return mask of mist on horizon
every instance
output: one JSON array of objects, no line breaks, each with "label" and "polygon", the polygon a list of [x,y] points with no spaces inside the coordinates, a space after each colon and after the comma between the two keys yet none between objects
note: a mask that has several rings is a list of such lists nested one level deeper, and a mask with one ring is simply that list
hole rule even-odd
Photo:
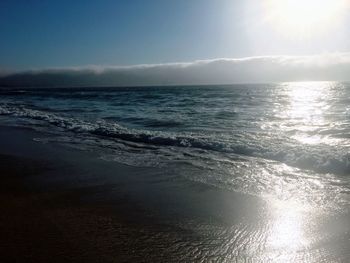
[{"label": "mist on horizon", "polygon": [[117,66],[93,66],[34,70],[12,73],[8,73],[0,78],[0,85],[13,87],[20,86],[37,86],[42,87],[65,86],[136,86],[159,85],[195,85],[218,84],[251,83],[283,82],[288,81],[328,81],[332,80],[343,81],[349,80],[350,58],[350,53],[335,53],[331,54],[324,54],[313,56],[273,56],[251,57],[236,59],[224,59],[204,60],[185,63],[151,64],[119,67]]}]

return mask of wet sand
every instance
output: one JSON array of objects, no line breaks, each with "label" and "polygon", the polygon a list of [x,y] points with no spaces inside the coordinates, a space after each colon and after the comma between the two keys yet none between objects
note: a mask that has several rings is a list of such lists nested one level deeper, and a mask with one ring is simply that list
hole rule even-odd
[{"label": "wet sand", "polygon": [[[100,160],[94,153],[84,152],[52,144],[43,144],[32,140],[43,135],[29,130],[0,127],[0,248],[1,262],[205,262],[345,262],[349,261],[350,235],[349,216],[348,212],[336,214],[322,214],[303,212],[301,220],[289,206],[275,216],[268,202],[257,197],[218,189],[187,181],[178,176],[179,171],[150,168],[137,168]],[[307,226],[305,232],[301,227],[304,222]]]},{"label": "wet sand", "polygon": [[[195,253],[183,253],[178,245],[193,242],[200,242],[201,237],[187,228],[182,228],[169,223],[167,219],[184,215],[192,207],[181,206],[181,213],[172,211],[174,207],[169,207],[169,203],[186,202],[184,194],[180,199],[168,192],[168,200],[162,198],[164,189],[174,188],[158,178],[162,171],[152,169],[128,167],[117,163],[100,160],[93,154],[76,151],[55,145],[48,145],[35,142],[32,139],[42,135],[30,130],[23,130],[3,127],[0,131],[0,172],[1,176],[0,195],[0,248],[1,262],[165,262],[173,262],[195,260]],[[162,191],[156,190],[161,185]]]},{"label": "wet sand", "polygon": [[[53,149],[44,145],[34,143],[29,139],[35,134],[31,132],[2,128],[1,133],[1,152],[10,152],[0,155],[0,172],[1,176],[0,193],[0,248],[1,262],[118,262],[145,261],[145,255],[151,261],[159,259],[162,251],[157,249],[160,245],[161,239],[144,240],[153,235],[161,236],[162,227],[155,224],[146,226],[147,220],[135,219],[136,205],[131,204],[122,194],[113,196],[113,203],[106,199],[100,202],[98,197],[115,186],[107,185],[103,182],[92,178],[96,173],[101,174],[95,171],[89,173],[76,167],[81,165],[82,159],[74,159],[74,154],[57,148]],[[14,135],[20,136],[10,147],[8,139],[13,139]],[[128,168],[120,167],[120,172],[124,173],[128,172]],[[81,177],[85,177],[86,181],[80,184]],[[88,162],[89,156],[82,156]],[[167,236],[172,234],[167,230]],[[39,159],[40,155],[45,157]]]}]

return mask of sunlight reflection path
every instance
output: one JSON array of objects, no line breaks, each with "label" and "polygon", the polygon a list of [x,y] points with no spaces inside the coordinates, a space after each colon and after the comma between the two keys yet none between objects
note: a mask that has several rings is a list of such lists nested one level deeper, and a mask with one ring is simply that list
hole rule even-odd
[{"label": "sunlight reflection path", "polygon": [[268,201],[270,211],[269,212],[270,218],[268,219],[270,222],[270,226],[266,234],[266,241],[265,250],[261,258],[270,260],[268,262],[310,262],[305,258],[309,252],[308,249],[313,242],[313,236],[310,230],[317,220],[316,216],[319,212],[317,208],[304,204],[292,201],[283,201],[271,198]]},{"label": "sunlight reflection path", "polygon": [[328,120],[328,111],[332,105],[331,104],[331,99],[335,91],[334,87],[337,83],[329,82],[299,82],[295,83],[285,83],[282,87],[285,92],[286,105],[278,105],[275,110],[276,116],[277,117],[282,120],[279,126],[283,131],[292,133],[292,138],[293,138],[304,144],[311,144],[311,145],[323,143],[333,145],[339,143],[339,139],[333,138],[322,133],[324,131],[331,130],[333,123]]},{"label": "sunlight reflection path", "polygon": [[273,249],[296,250],[304,246],[307,242],[307,238],[305,235],[305,219],[303,216],[303,207],[300,207],[300,204],[292,202],[282,201],[273,200],[271,204],[271,218],[273,223],[269,235],[267,239],[267,246]]}]

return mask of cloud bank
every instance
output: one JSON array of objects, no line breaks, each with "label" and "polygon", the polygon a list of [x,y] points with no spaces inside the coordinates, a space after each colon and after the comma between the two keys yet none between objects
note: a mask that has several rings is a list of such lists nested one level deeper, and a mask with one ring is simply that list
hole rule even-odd
[{"label": "cloud bank", "polygon": [[315,81],[330,80],[350,80],[350,52],[346,53],[328,53],[319,55],[307,56],[268,56],[250,57],[234,59],[225,58],[209,60],[201,60],[185,63],[151,64],[128,66],[93,66],[62,68],[56,68],[26,71],[22,72],[10,73],[0,76],[0,86],[13,87],[53,87],[76,86],[137,86],[160,85],[191,85],[214,84],[251,83],[258,83],[313,80]]}]

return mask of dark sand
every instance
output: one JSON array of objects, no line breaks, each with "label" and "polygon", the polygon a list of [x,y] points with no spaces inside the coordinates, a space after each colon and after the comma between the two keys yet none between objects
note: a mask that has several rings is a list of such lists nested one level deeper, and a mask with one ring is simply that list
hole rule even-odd
[{"label": "dark sand", "polygon": [[[107,197],[112,188],[122,186],[106,184],[104,176],[109,176],[112,170],[115,175],[137,173],[134,169],[112,163],[100,161],[88,154],[74,152],[33,142],[31,138],[36,134],[30,131],[15,130],[2,127],[0,147],[0,172],[1,176],[0,193],[0,262],[127,262],[160,261],[165,250],[163,243],[168,236],[178,234],[164,226],[147,223],[147,216],[122,193],[114,194],[112,199]],[[97,181],[93,178],[98,175],[102,176]],[[83,169],[83,163],[89,164]],[[135,215],[143,215],[142,219]],[[95,167],[93,171],[88,168]]]},{"label": "dark sand", "polygon": [[288,248],[289,244],[280,251],[268,246],[269,234],[273,233],[275,222],[269,217],[268,204],[257,197],[216,189],[197,183],[192,183],[178,176],[176,171],[164,169],[137,168],[100,160],[94,153],[84,152],[52,144],[45,144],[32,141],[43,134],[28,130],[0,127],[0,262],[194,262],[307,262],[345,262],[349,259],[350,229],[349,217],[347,213],[343,215],[323,215],[312,223],[308,231],[312,241],[308,246],[300,248]]},{"label": "dark sand", "polygon": [[[171,180],[162,180],[163,170],[130,167],[113,162],[100,161],[93,153],[81,152],[55,145],[43,144],[32,140],[43,135],[32,131],[1,127],[0,132],[0,173],[1,177],[0,194],[0,262],[166,262],[193,261],[201,254],[196,247],[201,241],[202,237],[191,230],[191,227],[181,227],[181,220],[191,223],[194,214],[205,217],[209,221],[213,220],[217,213],[216,209],[221,202],[221,198],[213,199],[210,193],[203,198],[202,194],[207,191],[206,187],[190,186],[199,188],[193,194]],[[212,210],[212,216],[207,213]]]}]

